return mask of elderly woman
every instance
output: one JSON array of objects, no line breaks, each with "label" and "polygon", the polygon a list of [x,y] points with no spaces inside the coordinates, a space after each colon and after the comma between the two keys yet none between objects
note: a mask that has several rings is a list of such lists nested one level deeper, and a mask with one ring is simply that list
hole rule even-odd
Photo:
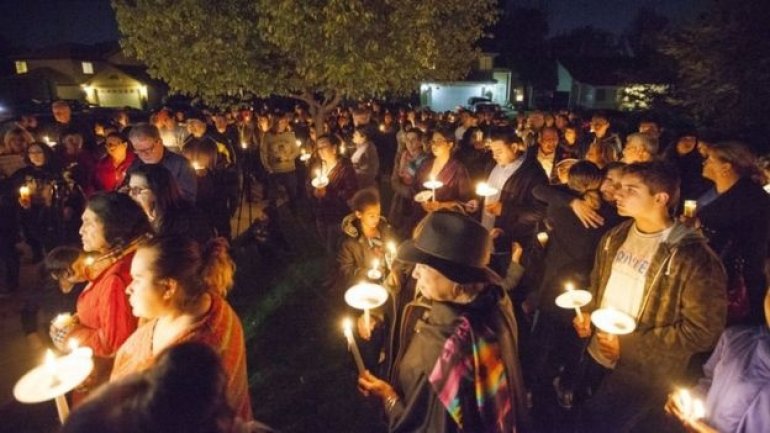
[{"label": "elderly woman", "polygon": [[98,360],[98,370],[91,384],[97,384],[108,376],[111,369],[112,360],[118,349],[136,328],[137,322],[131,311],[125,291],[132,280],[129,270],[138,243],[152,230],[142,209],[126,195],[117,193],[102,193],[92,197],[83,213],[80,231],[84,251],[89,254],[91,264],[85,269],[89,283],[78,298],[75,316],[67,323],[54,323],[51,328],[52,339],[60,347],[66,347],[69,340],[76,339],[80,344],[91,348]]},{"label": "elderly woman", "polygon": [[95,180],[95,185],[97,190],[106,191],[111,191],[115,190],[123,183],[128,169],[132,164],[135,158],[133,151],[129,150],[127,141],[120,133],[114,132],[107,135],[105,139],[105,147],[107,154],[100,159],[96,165]]},{"label": "elderly woman", "polygon": [[408,306],[404,323],[416,323],[414,335],[404,335],[388,381],[383,381],[367,371],[359,376],[359,387],[367,394],[373,394],[383,400],[388,418],[390,432],[428,431],[433,432],[510,432],[525,428],[526,409],[516,344],[517,329],[510,301],[499,286],[502,279],[487,267],[492,244],[488,231],[477,222],[462,214],[441,211],[430,214],[419,226],[414,240],[405,242],[399,249],[398,258],[416,264],[413,273],[423,303],[430,305],[428,313],[414,305]]},{"label": "elderly woman", "polygon": [[703,165],[703,176],[714,182],[714,188],[699,198],[695,215],[710,246],[722,260],[728,273],[729,291],[728,323],[763,324],[762,302],[764,291],[767,286],[763,269],[770,238],[770,199],[759,181],[759,174],[755,157],[746,145],[736,142],[713,143],[706,148],[707,157]]},{"label": "elderly woman", "polygon": [[194,240],[179,236],[167,236],[156,238],[140,246],[131,265],[132,283],[127,289],[134,315],[147,320],[125,343],[118,352],[111,379],[115,380],[130,374],[148,369],[165,349],[187,342],[198,342],[210,347],[221,357],[226,377],[226,392],[229,403],[239,417],[248,420],[252,418],[246,371],[246,360],[244,339],[241,321],[224,298],[227,291],[233,283],[234,265],[227,251],[227,245],[221,238],[208,244],[203,248]]},{"label": "elderly woman", "polygon": [[692,419],[685,414],[676,393],[670,396],[665,409],[677,418],[689,432],[708,433],[757,433],[767,431],[770,420],[770,289],[764,297],[764,309],[765,323],[758,326],[729,328],[724,332],[708,362],[703,366],[704,377],[700,379],[693,393],[698,397],[704,399],[706,416],[702,419]]}]

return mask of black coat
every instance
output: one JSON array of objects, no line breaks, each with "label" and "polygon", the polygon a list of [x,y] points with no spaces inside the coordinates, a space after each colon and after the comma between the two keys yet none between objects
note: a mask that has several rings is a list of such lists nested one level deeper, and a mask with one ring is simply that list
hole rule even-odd
[{"label": "black coat", "polygon": [[[516,241],[526,247],[532,242],[537,225],[545,217],[545,205],[533,196],[532,191],[536,185],[548,185],[548,179],[542,167],[535,158],[526,157],[521,165],[514,174],[509,177],[502,189],[500,200],[503,204],[501,214],[495,221],[495,227],[503,230],[506,240]],[[490,167],[487,173],[488,176],[493,167]]]},{"label": "black coat", "polygon": [[766,289],[766,279],[763,271],[765,259],[768,253],[768,242],[770,238],[770,197],[761,186],[747,178],[743,178],[713,201],[698,209],[696,215],[700,221],[703,233],[708,239],[709,246],[721,257],[730,278],[733,279],[736,275],[735,261],[743,262],[743,276],[749,296],[750,313],[749,322],[756,324],[764,324],[763,301]]}]

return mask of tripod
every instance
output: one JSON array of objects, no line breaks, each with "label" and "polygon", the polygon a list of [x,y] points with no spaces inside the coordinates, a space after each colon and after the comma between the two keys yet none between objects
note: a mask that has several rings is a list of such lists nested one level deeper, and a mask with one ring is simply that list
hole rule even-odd
[{"label": "tripod", "polygon": [[244,147],[243,160],[241,166],[241,170],[243,179],[241,187],[238,204],[237,221],[234,236],[238,236],[243,233],[240,231],[244,205],[248,207],[248,221],[243,231],[247,230],[250,225],[253,221],[253,212],[250,198],[252,186],[252,171],[254,170],[253,163],[253,151],[248,144]]}]

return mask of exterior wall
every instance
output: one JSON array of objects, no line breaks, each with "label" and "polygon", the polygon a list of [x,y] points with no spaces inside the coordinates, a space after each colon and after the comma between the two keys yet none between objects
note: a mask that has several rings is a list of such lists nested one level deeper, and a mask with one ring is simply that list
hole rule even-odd
[{"label": "exterior wall", "polygon": [[557,74],[558,82],[556,91],[563,92],[571,92],[573,88],[573,78],[564,66],[559,62],[557,62]]},{"label": "exterior wall", "polygon": [[506,96],[509,92],[507,83],[455,82],[457,83],[436,83],[422,84],[420,89],[421,105],[430,108],[435,111],[454,111],[459,105],[464,107],[468,105],[468,100],[472,97],[490,97],[492,101],[502,105],[510,101]]}]

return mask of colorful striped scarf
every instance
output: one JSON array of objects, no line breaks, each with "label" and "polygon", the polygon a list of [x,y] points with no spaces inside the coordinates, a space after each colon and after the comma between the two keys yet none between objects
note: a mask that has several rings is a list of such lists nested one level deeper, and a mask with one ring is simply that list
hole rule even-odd
[{"label": "colorful striped scarf", "polygon": [[462,431],[471,432],[508,433],[515,431],[513,419],[512,398],[508,385],[508,379],[499,343],[494,333],[488,326],[480,324],[474,328],[466,314],[459,317],[460,322],[453,333],[446,341],[439,357],[429,377],[430,382],[439,399]]}]

